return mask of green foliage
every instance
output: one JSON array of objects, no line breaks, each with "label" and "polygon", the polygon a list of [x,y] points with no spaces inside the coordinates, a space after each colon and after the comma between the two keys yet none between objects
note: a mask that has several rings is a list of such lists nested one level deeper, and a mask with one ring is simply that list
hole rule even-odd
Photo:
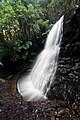
[{"label": "green foliage", "polygon": [[16,61],[18,59],[23,59],[23,56],[27,57],[29,50],[35,44],[39,43],[37,40],[37,38],[42,38],[41,36],[47,35],[50,30],[52,26],[55,22],[61,15],[61,13],[64,13],[73,6],[73,0],[36,0],[4,0],[4,2],[0,2],[0,41],[0,59],[1,63],[4,57],[9,56],[12,61]]},{"label": "green foliage", "polygon": [[13,61],[17,61],[17,59],[22,59],[23,56],[29,53],[27,53],[28,48],[32,45],[32,42],[28,41],[25,41],[25,42],[18,39],[16,40],[15,40],[7,44],[8,46],[5,45],[1,43],[0,46],[0,60],[2,63],[4,58],[6,61],[6,57],[10,56],[8,57]]},{"label": "green foliage", "polygon": [[19,40],[15,40],[13,44],[13,49],[17,51],[17,52],[21,52],[22,49],[26,50],[27,49],[31,46],[29,45],[32,45],[32,42],[28,41],[25,42],[25,44],[22,42],[24,41],[22,41],[18,39]]},{"label": "green foliage", "polygon": [[[73,7],[73,0],[49,0],[48,9],[48,15],[51,22],[53,21],[54,24],[56,20],[58,20],[61,15],[62,14],[63,14],[69,10]],[[45,1],[48,2],[48,0]]]},{"label": "green foliage", "polygon": [[4,79],[0,78],[0,83],[4,81],[2,80]]},{"label": "green foliage", "polygon": [[[18,59],[22,59],[24,55],[26,57],[27,57],[29,49],[33,44],[33,43],[37,37],[39,37],[48,30],[49,22],[46,18],[42,16],[43,14],[42,8],[41,8],[38,0],[32,1],[34,0],[27,1],[27,2],[24,0],[7,0],[4,2],[0,2],[0,6],[1,10],[0,11],[0,35],[1,40],[0,47],[0,61],[2,61],[4,57],[9,56],[12,61],[16,61]],[[41,29],[45,28],[44,29],[44,30]]]}]

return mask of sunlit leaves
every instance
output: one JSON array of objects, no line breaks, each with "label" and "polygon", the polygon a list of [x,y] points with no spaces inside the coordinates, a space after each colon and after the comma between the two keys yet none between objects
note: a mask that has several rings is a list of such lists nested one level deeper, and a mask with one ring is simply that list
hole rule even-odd
[{"label": "sunlit leaves", "polygon": [[[48,34],[48,33],[50,30],[51,29],[50,24],[54,24],[56,20],[60,17],[61,14],[67,7],[68,9],[70,5],[71,7],[71,1],[67,0],[66,1],[64,0],[7,0],[4,2],[0,2],[0,32],[3,37],[3,41],[7,41],[6,42],[10,47],[6,49],[12,50],[12,54],[18,54],[16,55],[12,55],[14,58],[19,55],[22,56],[24,52],[25,53],[28,53],[29,48],[34,44],[37,44],[37,38],[41,38],[44,35]],[[10,54],[11,56],[11,53]]]}]

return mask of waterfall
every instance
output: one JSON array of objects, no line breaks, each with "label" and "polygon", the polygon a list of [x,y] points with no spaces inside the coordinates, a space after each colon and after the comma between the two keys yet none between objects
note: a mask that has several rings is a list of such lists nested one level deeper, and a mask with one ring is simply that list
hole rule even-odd
[{"label": "waterfall", "polygon": [[47,99],[47,93],[50,88],[52,82],[54,82],[56,70],[57,68],[58,59],[60,48],[60,44],[62,39],[63,31],[63,19],[64,17],[62,16],[59,21],[57,21],[55,25],[53,27],[49,33],[45,46],[42,52],[39,54],[35,63],[34,66],[29,74],[29,75],[21,77],[18,81],[17,86],[19,93],[23,96],[24,100],[29,101],[35,101],[40,100],[42,101]]}]

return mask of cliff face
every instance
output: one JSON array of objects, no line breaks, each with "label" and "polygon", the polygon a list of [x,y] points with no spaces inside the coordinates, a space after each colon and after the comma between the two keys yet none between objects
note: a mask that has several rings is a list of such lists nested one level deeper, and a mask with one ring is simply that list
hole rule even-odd
[{"label": "cliff face", "polygon": [[55,99],[64,100],[69,104],[73,106],[75,102],[75,101],[79,101],[80,99],[80,7],[76,7],[70,11],[69,12],[65,14],[64,19],[64,27],[63,27],[64,29],[62,42],[61,47],[60,54],[59,58],[57,71],[55,76],[56,76],[55,82],[52,84],[51,89],[48,93],[49,100],[50,99],[54,100]]}]

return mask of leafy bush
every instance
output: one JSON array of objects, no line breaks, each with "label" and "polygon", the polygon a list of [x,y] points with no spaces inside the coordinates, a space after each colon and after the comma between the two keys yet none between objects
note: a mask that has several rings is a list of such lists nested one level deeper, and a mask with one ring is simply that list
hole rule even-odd
[{"label": "leafy bush", "polygon": [[33,44],[35,40],[41,36],[42,36],[43,33],[46,33],[50,24],[49,25],[49,20],[48,20],[44,17],[43,16],[43,12],[41,7],[40,6],[38,1],[34,2],[35,1],[29,1],[28,3],[24,0],[23,1],[21,0],[15,1],[17,0],[7,0],[4,2],[0,2],[0,9],[1,7],[0,14],[0,32],[0,36],[1,40],[0,45],[0,61],[2,61],[4,57],[9,56],[12,61],[16,61],[18,59],[22,59],[27,57],[29,49]]},{"label": "leafy bush", "polygon": [[[4,55],[6,59],[6,56],[10,56],[10,59],[13,61],[17,61],[15,60],[20,59],[27,58],[27,56],[31,47],[34,49],[35,43],[36,45],[39,43],[44,40],[44,35],[48,34],[50,26],[55,23],[56,20],[59,19],[60,15],[69,9],[73,6],[73,0],[36,0],[4,0],[4,2],[0,2],[0,9],[1,7],[0,14],[0,61],[2,61],[4,57]],[[41,40],[39,39],[43,39]],[[40,42],[38,41],[40,40]]]}]

